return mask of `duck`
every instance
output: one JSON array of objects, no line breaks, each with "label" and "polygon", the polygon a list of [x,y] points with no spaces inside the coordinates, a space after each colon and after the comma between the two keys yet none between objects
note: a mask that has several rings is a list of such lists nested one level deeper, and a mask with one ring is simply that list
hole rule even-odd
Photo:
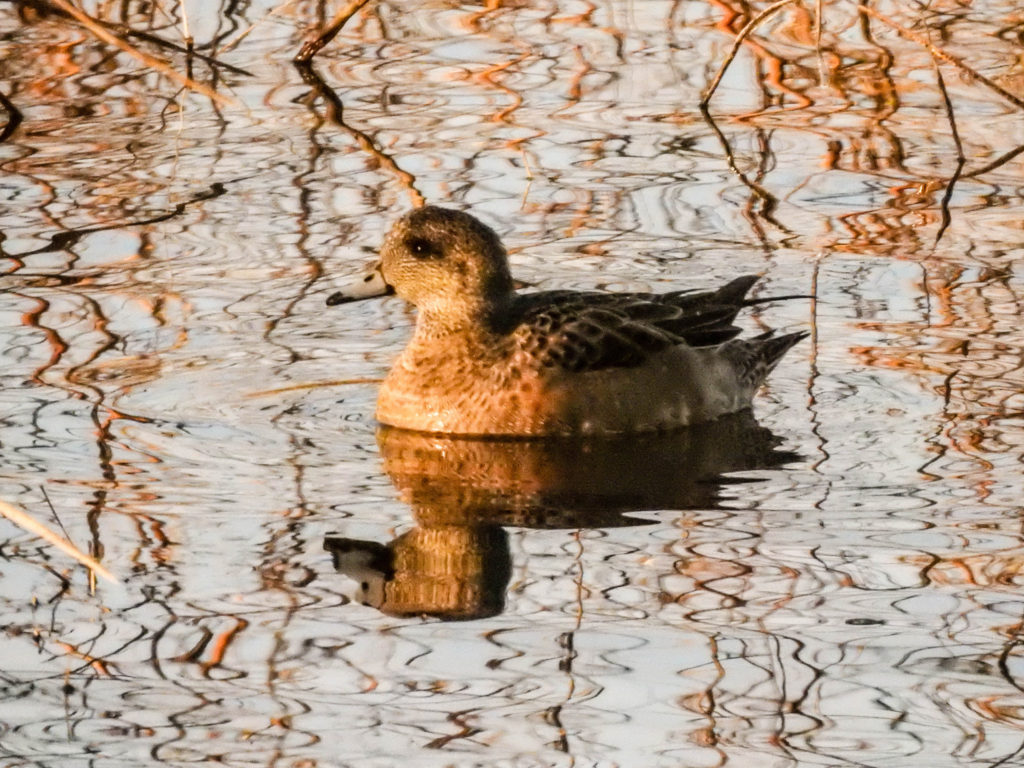
[{"label": "duck", "polygon": [[521,293],[512,277],[506,250],[496,232],[468,212],[426,204],[398,218],[382,242],[379,261],[367,273],[327,297],[330,307],[391,293],[415,306],[417,314],[413,335],[379,388],[375,417],[380,424],[404,430],[456,436],[534,438],[664,432],[707,422],[751,408],[754,395],[788,350],[808,336],[806,330],[778,335],[771,331],[743,339],[733,321],[744,307],[795,296],[749,299],[747,295],[760,276],[747,274],[711,290],[680,290],[663,293],[556,290]]}]

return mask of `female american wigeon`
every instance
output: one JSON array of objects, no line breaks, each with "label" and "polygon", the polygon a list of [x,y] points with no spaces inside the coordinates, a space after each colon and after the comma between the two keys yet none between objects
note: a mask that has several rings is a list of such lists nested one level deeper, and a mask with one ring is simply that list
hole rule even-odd
[{"label": "female american wigeon", "polygon": [[522,294],[516,292],[504,248],[495,232],[468,213],[427,205],[400,218],[383,241],[380,263],[359,281],[329,297],[329,306],[392,292],[418,307],[415,333],[381,386],[375,417],[383,424],[416,431],[451,434],[534,437],[561,435],[601,435],[668,430],[711,420],[750,407],[754,393],[788,349],[808,335],[804,332],[737,339],[740,329],[731,325],[741,308],[760,301],[744,298],[758,277],[744,275],[713,291],[679,291],[661,294],[558,291]]}]

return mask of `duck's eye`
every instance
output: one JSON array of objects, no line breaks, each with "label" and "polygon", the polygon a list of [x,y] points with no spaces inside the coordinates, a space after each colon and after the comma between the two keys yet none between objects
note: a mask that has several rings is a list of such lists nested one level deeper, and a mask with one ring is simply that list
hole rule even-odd
[{"label": "duck's eye", "polygon": [[414,237],[407,240],[406,245],[410,253],[418,259],[424,259],[439,258],[443,255],[440,248],[434,243],[428,239]]}]

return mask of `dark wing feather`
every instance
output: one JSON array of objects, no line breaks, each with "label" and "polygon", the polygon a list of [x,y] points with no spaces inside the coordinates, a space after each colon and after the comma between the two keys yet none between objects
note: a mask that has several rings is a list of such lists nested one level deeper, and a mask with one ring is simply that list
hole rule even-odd
[{"label": "dark wing feather", "polygon": [[653,353],[681,344],[704,346],[719,344],[735,337],[741,331],[731,324],[744,304],[744,295],[757,278],[744,276],[715,291],[660,294],[586,293],[559,291],[518,296],[512,314],[514,328],[510,329],[517,347],[543,364],[577,372],[614,367],[631,367],[639,365]]}]

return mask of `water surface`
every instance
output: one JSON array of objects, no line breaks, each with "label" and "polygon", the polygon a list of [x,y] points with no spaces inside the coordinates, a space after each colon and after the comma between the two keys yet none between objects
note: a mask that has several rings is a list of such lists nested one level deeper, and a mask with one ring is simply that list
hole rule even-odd
[{"label": "water surface", "polygon": [[[1024,458],[1022,201],[1022,15],[1014,3],[873,5],[884,18],[828,2],[819,43],[813,3],[790,5],[743,44],[704,116],[696,105],[749,15],[721,2],[390,3],[372,0],[303,76],[289,61],[319,12],[316,3],[187,4],[197,50],[221,63],[192,60],[192,75],[231,102],[187,91],[60,16],[22,20],[12,8],[0,15],[0,89],[24,118],[0,146],[0,495],[100,559],[122,582],[90,584],[88,572],[19,527],[0,520],[0,752],[4,766],[232,765],[345,766],[1006,766],[1024,761],[1021,463]],[[756,306],[743,320],[751,333],[773,327],[814,332],[784,360],[755,402],[755,421],[694,436],[586,448],[467,445],[380,436],[371,417],[377,384],[408,337],[414,314],[395,299],[327,309],[323,299],[364,264],[392,221],[419,200],[471,209],[505,237],[517,276],[539,288],[679,289],[761,272],[760,294],[816,293],[818,300]],[[86,10],[104,20],[180,42],[180,8],[92,2]],[[131,42],[186,72],[186,55],[134,36]],[[922,38],[964,65],[933,57]]]}]

